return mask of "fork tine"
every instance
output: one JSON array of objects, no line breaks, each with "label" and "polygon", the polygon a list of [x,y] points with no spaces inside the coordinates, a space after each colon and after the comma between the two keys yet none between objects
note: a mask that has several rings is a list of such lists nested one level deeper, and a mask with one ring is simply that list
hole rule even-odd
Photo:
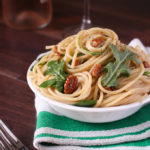
[{"label": "fork tine", "polygon": [[0,135],[3,140],[3,142],[4,140],[6,145],[7,145],[10,150],[16,149],[15,148],[5,135],[0,129]]},{"label": "fork tine", "polygon": [[6,150],[5,146],[4,145],[0,139],[0,147],[2,150]]},{"label": "fork tine", "polygon": [[[0,134],[8,146],[10,150],[27,150],[29,149],[25,146],[23,144],[11,131],[0,118],[0,127],[3,129],[4,133],[0,130]],[[3,134],[5,133],[9,138],[8,138]]]},{"label": "fork tine", "polygon": [[10,130],[4,123],[0,118],[0,125],[4,130],[5,131],[6,131],[11,138],[16,142],[18,141],[17,138]]},{"label": "fork tine", "polygon": [[10,141],[9,141],[2,131],[0,129],[0,135],[4,141],[5,140],[9,145],[11,145]]}]

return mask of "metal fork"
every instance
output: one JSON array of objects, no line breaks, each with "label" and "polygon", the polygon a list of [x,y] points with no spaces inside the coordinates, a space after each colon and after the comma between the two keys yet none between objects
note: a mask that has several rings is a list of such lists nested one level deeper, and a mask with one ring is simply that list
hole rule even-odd
[{"label": "metal fork", "polygon": [[16,137],[4,123],[0,118],[0,139],[1,137],[0,142],[0,149],[3,150],[30,150],[25,146],[24,146],[22,142]]}]

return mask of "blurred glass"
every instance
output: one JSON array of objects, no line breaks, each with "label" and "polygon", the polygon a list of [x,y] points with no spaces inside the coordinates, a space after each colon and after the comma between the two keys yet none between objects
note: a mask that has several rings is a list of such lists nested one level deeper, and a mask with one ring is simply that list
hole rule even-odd
[{"label": "blurred glass", "polygon": [[92,27],[94,27],[94,26],[91,21],[90,16],[90,0],[83,0],[83,12],[82,23],[77,25],[70,26],[64,29],[63,34],[63,36],[64,38],[70,36],[70,35],[74,35],[75,34],[81,30],[88,29]]},{"label": "blurred glass", "polygon": [[9,27],[17,29],[25,29],[23,30],[29,29],[42,28],[46,27],[51,20],[52,16],[52,1],[50,0],[2,0],[2,14],[4,21]]}]

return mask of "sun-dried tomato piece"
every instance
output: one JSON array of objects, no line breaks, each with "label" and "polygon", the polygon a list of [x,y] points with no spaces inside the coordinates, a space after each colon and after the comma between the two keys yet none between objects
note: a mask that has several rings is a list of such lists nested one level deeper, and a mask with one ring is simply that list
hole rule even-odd
[{"label": "sun-dried tomato piece", "polygon": [[111,91],[111,88],[109,87],[104,87],[105,89]]},{"label": "sun-dried tomato piece", "polygon": [[114,87],[105,87],[106,90],[113,91],[117,88]]},{"label": "sun-dried tomato piece", "polygon": [[96,38],[91,41],[91,45],[94,47],[97,47],[104,42],[104,39],[100,38]]},{"label": "sun-dried tomato piece", "polygon": [[143,64],[145,68],[150,68],[150,66],[148,62],[147,61],[143,61]]},{"label": "sun-dried tomato piece", "polygon": [[77,66],[83,63],[82,62],[82,61],[78,59],[75,61],[75,66]]},{"label": "sun-dried tomato piece", "polygon": [[97,79],[100,75],[101,69],[101,65],[100,64],[96,64],[93,69],[91,73],[94,78],[95,76]]},{"label": "sun-dried tomato piece", "polygon": [[59,52],[58,51],[56,44],[53,48],[53,52],[60,56],[61,56],[63,55]]},{"label": "sun-dried tomato piece", "polygon": [[78,80],[76,76],[70,75],[69,77],[68,75],[66,82],[65,80],[64,89],[64,93],[66,94],[70,94],[74,92],[78,87]]}]

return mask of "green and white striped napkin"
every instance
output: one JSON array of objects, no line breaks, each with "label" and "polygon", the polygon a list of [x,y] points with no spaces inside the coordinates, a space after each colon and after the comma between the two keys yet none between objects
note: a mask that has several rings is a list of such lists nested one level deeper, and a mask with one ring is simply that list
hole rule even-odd
[{"label": "green and white striped napkin", "polygon": [[34,145],[37,149],[44,150],[89,150],[93,150],[97,149],[102,150],[150,150],[150,104],[145,106],[135,114],[129,117],[119,121],[108,123],[89,123],[81,122],[68,118],[64,116],[57,115],[54,110],[50,106],[50,105],[36,98],[35,102],[35,106],[37,111],[37,124],[35,133],[34,138]]},{"label": "green and white striped napkin", "polygon": [[[59,115],[52,109],[50,105],[45,102],[37,98],[35,100],[35,105],[37,113],[37,124],[34,136],[34,140],[33,143],[35,148],[42,150],[150,150],[150,104],[145,106],[136,113],[129,117],[119,121],[108,123],[88,123],[76,121],[71,119],[64,116]],[[128,44],[134,46],[139,45],[142,49],[150,53],[150,48],[147,47],[146,49],[139,39],[134,39]]]}]

